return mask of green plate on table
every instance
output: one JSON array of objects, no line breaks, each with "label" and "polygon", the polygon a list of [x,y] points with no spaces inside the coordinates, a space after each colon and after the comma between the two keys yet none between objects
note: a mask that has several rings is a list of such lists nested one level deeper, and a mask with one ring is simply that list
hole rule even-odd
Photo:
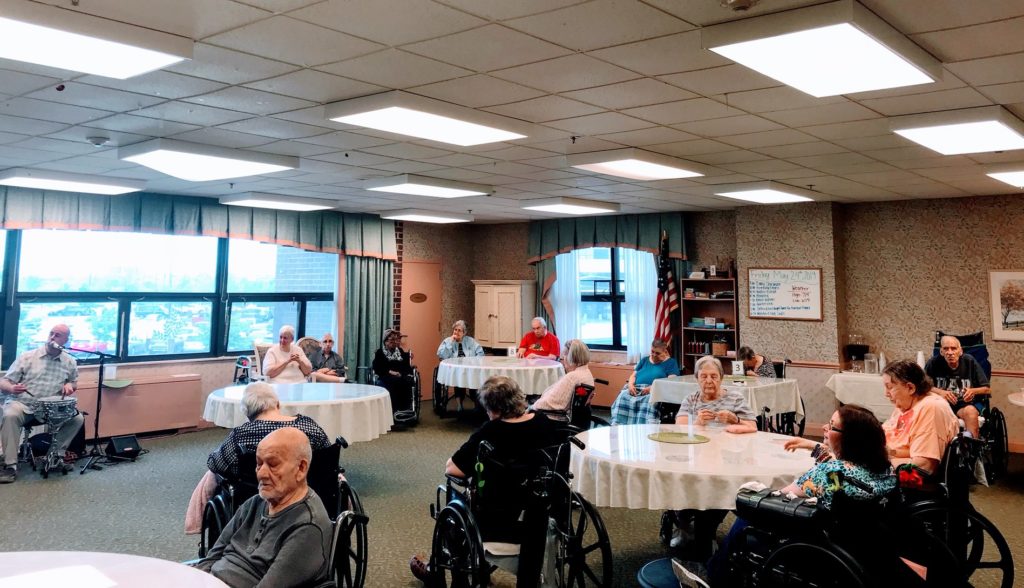
[{"label": "green plate on table", "polygon": [[700,444],[709,442],[709,438],[702,435],[690,435],[685,433],[679,432],[662,431],[649,434],[648,438],[655,441],[660,442],[678,444]]}]

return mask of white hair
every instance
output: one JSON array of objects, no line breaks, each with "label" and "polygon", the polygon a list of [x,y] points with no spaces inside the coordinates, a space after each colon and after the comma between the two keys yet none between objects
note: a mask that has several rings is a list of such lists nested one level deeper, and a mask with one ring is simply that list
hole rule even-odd
[{"label": "white hair", "polygon": [[289,333],[292,337],[294,339],[296,335],[294,327],[290,325],[283,325],[279,330],[279,336]]},{"label": "white hair", "polygon": [[539,316],[533,318],[531,322],[535,321],[539,322],[542,327],[547,328],[547,323],[545,319]]},{"label": "white hair", "polygon": [[279,406],[279,399],[272,385],[265,382],[255,382],[248,385],[243,392],[242,405],[247,418],[250,421],[256,420],[259,415],[268,410]]},{"label": "white hair", "polygon": [[461,327],[464,331],[468,331],[467,323],[463,320],[458,320],[453,324],[452,329],[453,329]]}]

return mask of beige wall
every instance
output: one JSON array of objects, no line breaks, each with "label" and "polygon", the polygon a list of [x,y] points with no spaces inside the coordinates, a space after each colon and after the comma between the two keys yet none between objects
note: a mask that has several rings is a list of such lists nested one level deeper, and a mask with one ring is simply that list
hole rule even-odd
[{"label": "beige wall", "polygon": [[721,211],[719,212],[699,212],[688,215],[687,255],[692,267],[696,271],[713,264],[718,265],[727,258],[736,259],[736,211]]}]

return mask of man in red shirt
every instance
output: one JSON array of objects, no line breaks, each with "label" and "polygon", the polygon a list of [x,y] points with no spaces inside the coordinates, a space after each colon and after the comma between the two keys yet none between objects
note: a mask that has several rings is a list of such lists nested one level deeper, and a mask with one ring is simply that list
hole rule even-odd
[{"label": "man in red shirt", "polygon": [[531,322],[531,331],[526,333],[520,342],[517,354],[519,358],[534,357],[557,360],[561,349],[558,338],[547,330],[546,321],[540,317],[534,317]]}]

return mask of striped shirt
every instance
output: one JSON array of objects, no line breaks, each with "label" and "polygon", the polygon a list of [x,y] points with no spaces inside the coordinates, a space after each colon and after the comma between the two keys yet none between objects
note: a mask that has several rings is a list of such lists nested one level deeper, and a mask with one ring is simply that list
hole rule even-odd
[{"label": "striped shirt", "polygon": [[719,397],[710,401],[703,400],[699,390],[686,398],[680,409],[679,414],[696,414],[699,410],[706,409],[714,411],[727,410],[734,413],[741,420],[756,421],[756,416],[747,403],[743,394],[726,388],[722,388]]},{"label": "striped shirt", "polygon": [[14,384],[24,383],[28,390],[20,394],[3,394],[3,405],[19,401],[25,406],[26,412],[34,413],[38,406],[38,400],[45,397],[59,396],[65,383],[77,384],[78,372],[76,360],[70,355],[63,352],[55,357],[46,354],[46,346],[22,353],[11,365],[3,378]]}]

